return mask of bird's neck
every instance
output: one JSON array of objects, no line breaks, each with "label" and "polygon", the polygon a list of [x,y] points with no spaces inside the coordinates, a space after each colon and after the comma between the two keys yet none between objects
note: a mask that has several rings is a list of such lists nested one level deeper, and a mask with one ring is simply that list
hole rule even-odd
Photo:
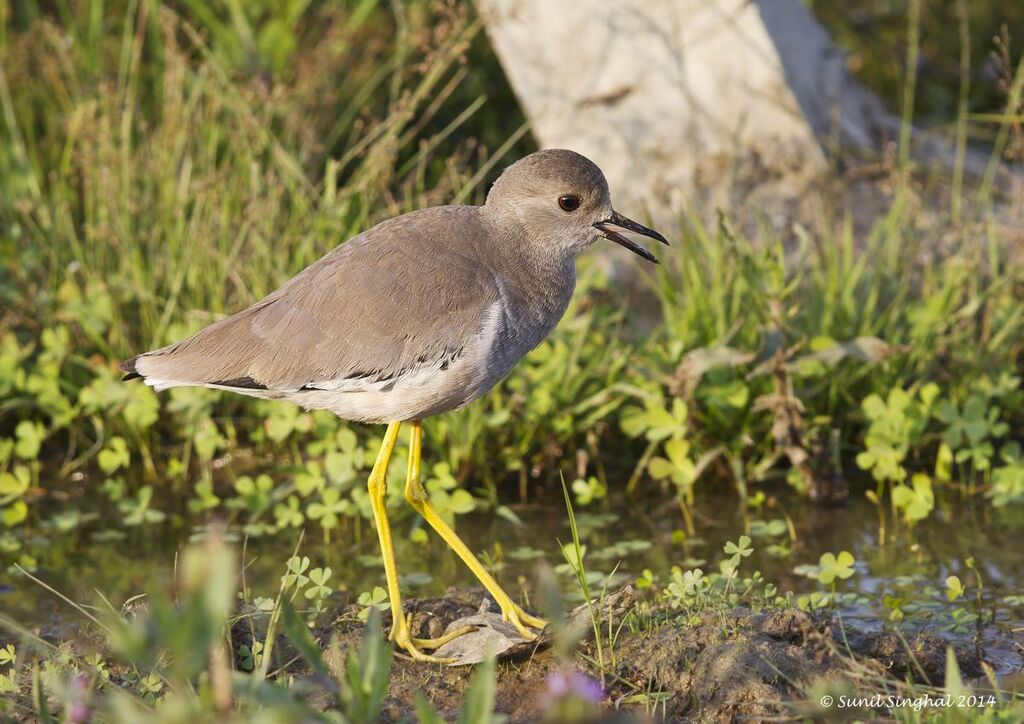
[{"label": "bird's neck", "polygon": [[493,247],[486,256],[494,266],[492,270],[507,294],[511,295],[528,305],[551,313],[564,311],[575,286],[576,277],[575,262],[576,254],[560,245],[556,239],[538,239],[523,227],[510,218],[489,218],[485,213],[482,220],[492,228],[488,237]]}]

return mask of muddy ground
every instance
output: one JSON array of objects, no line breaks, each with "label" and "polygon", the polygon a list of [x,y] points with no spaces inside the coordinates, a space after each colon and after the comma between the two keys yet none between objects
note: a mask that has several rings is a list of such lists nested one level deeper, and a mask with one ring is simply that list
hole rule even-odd
[{"label": "muddy ground", "polygon": [[[598,706],[608,721],[743,721],[825,715],[808,702],[811,689],[828,684],[873,693],[890,684],[896,692],[909,680],[941,686],[944,676],[947,641],[924,633],[908,640],[889,632],[868,634],[840,625],[832,616],[808,614],[797,610],[752,611],[748,609],[706,612],[694,619],[648,610],[640,615],[641,597],[628,586],[604,598],[603,630],[618,631],[613,647],[604,641],[605,689]],[[550,703],[543,693],[550,690],[549,676],[573,667],[600,679],[588,612],[582,608],[574,612],[580,639],[573,653],[555,653],[567,648],[550,636],[513,645],[498,657],[496,708],[514,722],[540,721]],[[421,691],[447,719],[453,719],[465,697],[474,667],[422,664],[396,652],[391,665],[391,683],[382,721],[413,720],[416,693]],[[481,591],[451,592],[445,598],[406,602],[416,637],[436,637],[460,618],[477,615],[483,597]],[[344,649],[359,644],[363,629],[356,617],[358,605],[340,607],[330,624],[315,632],[325,651],[335,635]],[[957,647],[957,658],[964,677],[982,675],[982,661],[974,650]],[[288,656],[287,644],[282,640],[282,656]]]}]

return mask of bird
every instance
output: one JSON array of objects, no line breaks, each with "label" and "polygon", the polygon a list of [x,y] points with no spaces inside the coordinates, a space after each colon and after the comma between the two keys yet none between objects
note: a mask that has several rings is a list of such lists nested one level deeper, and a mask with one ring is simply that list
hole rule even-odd
[{"label": "bird", "polygon": [[174,344],[140,354],[120,363],[126,380],[138,378],[156,390],[185,386],[207,387],[265,399],[290,401],[308,409],[323,409],[352,422],[387,425],[367,485],[382,556],[392,616],[390,639],[416,661],[446,661],[429,653],[465,631],[459,630],[435,639],[413,638],[404,612],[386,506],[388,464],[403,424],[409,427],[409,453],[404,498],[480,580],[508,622],[527,640],[533,640],[548,622],[524,610],[508,595],[446,521],[434,509],[420,479],[422,420],[470,404],[504,378],[521,358],[548,336],[566,311],[576,283],[576,257],[601,238],[611,240],[651,263],[657,258],[622,232],[632,232],[669,244],[662,234],[614,211],[607,180],[595,162],[569,149],[548,149],[531,153],[507,167],[490,187],[483,205],[451,205],[423,208],[381,222],[338,246],[256,303]]}]

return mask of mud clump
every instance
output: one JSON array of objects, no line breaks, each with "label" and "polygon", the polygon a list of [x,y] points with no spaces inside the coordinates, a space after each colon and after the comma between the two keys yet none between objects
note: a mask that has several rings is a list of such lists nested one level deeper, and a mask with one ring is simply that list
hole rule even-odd
[{"label": "mud clump", "polygon": [[[900,679],[907,678],[937,686],[943,683],[946,665],[947,643],[945,639],[926,632],[919,633],[907,639],[892,632],[865,634],[854,631],[849,636],[850,647],[853,651],[889,675]],[[959,647],[955,651],[960,670],[969,676],[980,676],[983,672],[979,655],[975,648]]]},{"label": "mud clump", "polygon": [[[847,679],[854,668],[864,675],[941,685],[948,642],[937,636],[922,633],[907,640],[888,632],[870,633],[845,630],[845,638],[837,632],[833,618],[790,609],[755,612],[747,609],[708,612],[689,625],[668,621],[654,631],[625,638],[618,648],[621,675],[637,685],[653,686],[672,695],[665,712],[670,720],[719,721],[748,720],[793,715],[811,687],[823,681]],[[956,650],[962,672],[971,675],[981,673],[979,659],[972,650]]]},{"label": "mud clump", "polygon": [[693,626],[669,621],[653,632],[631,636],[619,646],[620,674],[637,685],[652,686],[673,694],[667,713],[668,717],[723,720],[777,716],[784,712],[784,703],[800,696],[799,692],[836,669],[822,624],[803,612],[791,610],[756,612],[741,610],[705,613]]}]

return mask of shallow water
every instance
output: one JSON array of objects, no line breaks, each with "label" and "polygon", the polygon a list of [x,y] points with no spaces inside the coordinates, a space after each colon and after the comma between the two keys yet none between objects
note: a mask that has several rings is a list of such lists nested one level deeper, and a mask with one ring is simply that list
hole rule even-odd
[{"label": "shallow water", "polygon": [[[796,536],[759,537],[756,523],[752,527],[754,554],[743,562],[742,571],[758,570],[782,591],[809,592],[817,589],[815,582],[799,572],[799,565],[816,564],[821,553],[848,550],[856,557],[856,574],[838,588],[847,594],[843,609],[844,622],[862,629],[880,628],[890,613],[880,603],[885,593],[905,600],[908,629],[926,628],[964,644],[978,644],[999,674],[1021,670],[1024,638],[1024,519],[1014,510],[962,503],[938,511],[911,531],[886,519],[886,539],[881,545],[878,509],[855,494],[854,499],[842,508],[817,508],[794,496],[780,497],[772,508],[743,516],[735,496],[704,497],[694,512],[696,536],[685,536],[679,508],[670,499],[616,500],[576,509],[588,573],[616,573],[610,586],[634,580],[647,567],[664,582],[671,567],[716,569],[724,543],[737,538],[753,520],[790,517]],[[99,592],[116,605],[171,579],[179,548],[204,532],[164,524],[140,529],[126,529],[123,540],[97,541],[88,524],[70,532],[36,536],[30,550],[40,563],[36,576],[83,606],[100,604]],[[541,560],[556,566],[564,562],[559,546],[572,540],[566,512],[557,498],[546,504],[510,506],[523,523],[517,524],[491,513],[459,517],[458,529],[472,549],[483,554],[506,589],[518,597],[528,590]],[[346,531],[343,542],[324,543],[319,527],[312,525],[300,551],[316,565],[332,567],[331,587],[353,596],[383,583],[375,532],[366,520],[355,530]],[[427,543],[413,542],[409,533],[423,522],[409,517],[392,522],[404,592],[408,596],[442,595],[448,586],[467,588],[477,585],[471,575],[434,535]],[[34,583],[0,573],[0,610],[56,639],[72,636],[84,621],[81,613]],[[246,582],[255,595],[272,596],[299,534],[247,541]],[[956,608],[991,610],[996,621],[977,632],[972,624],[951,630],[950,612]],[[944,580],[955,574],[968,585],[967,597],[951,605],[944,600]],[[978,605],[978,585],[966,562],[972,557],[984,580]],[[562,575],[567,598],[580,596],[571,575]],[[789,556],[773,555],[772,545],[783,543],[792,550]]]}]

